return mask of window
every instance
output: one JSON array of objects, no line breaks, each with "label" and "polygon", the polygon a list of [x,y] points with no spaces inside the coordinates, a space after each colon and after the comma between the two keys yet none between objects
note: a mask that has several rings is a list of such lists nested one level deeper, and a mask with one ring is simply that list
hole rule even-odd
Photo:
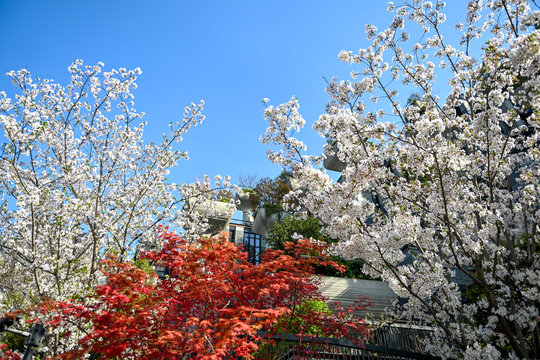
[{"label": "window", "polygon": [[234,242],[235,242],[236,238],[236,226],[230,226],[229,229],[229,241]]},{"label": "window", "polygon": [[260,256],[263,251],[266,250],[266,244],[264,236],[257,234],[252,232],[251,228],[244,228],[244,236],[243,243],[245,251],[248,253],[248,261],[254,264],[258,264],[260,261]]}]

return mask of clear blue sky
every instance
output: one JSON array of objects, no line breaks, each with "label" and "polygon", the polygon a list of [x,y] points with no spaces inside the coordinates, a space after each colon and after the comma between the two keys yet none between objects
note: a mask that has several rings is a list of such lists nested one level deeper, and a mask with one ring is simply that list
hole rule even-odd
[{"label": "clear blue sky", "polygon": [[[158,140],[170,121],[178,119],[185,105],[204,98],[206,121],[187,135],[181,146],[189,152],[191,159],[181,163],[171,174],[174,181],[193,181],[197,176],[219,174],[232,176],[235,181],[239,175],[277,176],[279,168],[265,159],[265,148],[258,140],[265,128],[261,98],[269,97],[273,105],[285,102],[293,95],[299,96],[302,113],[310,126],[323,111],[327,99],[323,77],[339,76],[346,79],[352,68],[336,59],[340,50],[356,50],[367,45],[364,35],[364,24],[372,23],[382,28],[392,19],[386,11],[386,1],[342,0],[282,1],[210,1],[154,0],[106,1],[0,0],[0,89],[10,94],[13,89],[4,74],[10,70],[26,68],[40,78],[52,78],[64,84],[68,78],[67,67],[76,59],[81,58],[89,65],[103,60],[106,69],[123,67],[130,68],[139,67],[144,71],[138,80],[139,88],[135,92],[136,109],[146,112],[146,140]],[[313,135],[306,140],[312,152],[321,153],[323,140]],[[447,12],[464,14],[465,0],[452,0]]]}]

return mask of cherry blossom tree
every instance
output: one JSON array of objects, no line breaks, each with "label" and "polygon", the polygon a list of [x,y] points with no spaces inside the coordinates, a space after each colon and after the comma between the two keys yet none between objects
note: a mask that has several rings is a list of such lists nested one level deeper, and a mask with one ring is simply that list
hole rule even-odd
[{"label": "cherry blossom tree", "polygon": [[[2,144],[0,153],[0,301],[5,308],[20,308],[47,298],[61,300],[95,287],[103,254],[113,252],[121,259],[131,258],[140,247],[154,244],[156,224],[168,224],[184,231],[187,238],[192,239],[204,231],[206,225],[203,216],[194,211],[184,211],[214,197],[213,189],[228,188],[228,179],[216,177],[215,182],[207,178],[192,184],[176,184],[167,180],[169,173],[188,154],[176,147],[190,128],[202,122],[203,102],[185,107],[181,120],[169,123],[169,129],[160,143],[143,143],[143,133],[146,127],[142,113],[135,111],[132,90],[137,88],[136,79],[141,69],[102,71],[103,63],[88,67],[78,60],[68,68],[72,79],[66,87],[51,80],[33,78],[27,70],[13,71],[8,74],[16,88],[13,100],[0,92],[0,125]],[[190,207],[183,206],[189,200]]]},{"label": "cherry blossom tree", "polygon": [[[302,205],[298,210],[307,210],[321,220],[329,237],[341,240],[333,251],[348,258],[360,258],[365,262],[364,271],[387,281],[396,293],[408,301],[395,315],[411,323],[434,326],[435,338],[426,346],[429,352],[444,358],[487,359],[540,357],[539,310],[540,306],[539,203],[540,154],[539,141],[540,113],[540,11],[532,11],[527,1],[515,0],[469,1],[464,22],[455,26],[461,36],[457,44],[451,44],[451,36],[443,36],[445,3],[439,1],[410,0],[398,6],[389,3],[388,10],[394,14],[391,25],[382,32],[370,24],[365,27],[370,46],[357,52],[341,51],[339,59],[354,66],[351,80],[334,79],[328,83],[329,102],[325,112],[314,124],[314,129],[330,140],[322,156],[306,156],[304,144],[293,135],[305,122],[299,113],[298,100],[294,98],[286,104],[266,107],[265,114],[269,126],[261,141],[282,147],[279,151],[269,150],[270,160],[293,170],[302,188],[290,194]],[[334,182],[326,171],[319,168],[324,157],[335,156],[345,165],[339,182]],[[448,80],[448,96],[443,100],[437,96]],[[416,94],[405,104],[403,92]],[[457,276],[465,279],[458,287]]]}]

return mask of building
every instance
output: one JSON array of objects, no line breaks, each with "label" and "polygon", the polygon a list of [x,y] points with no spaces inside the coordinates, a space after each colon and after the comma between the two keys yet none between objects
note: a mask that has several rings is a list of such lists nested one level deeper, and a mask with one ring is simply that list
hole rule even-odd
[{"label": "building", "polygon": [[248,253],[248,261],[254,264],[258,264],[260,260],[260,255],[267,249],[266,238],[262,235],[254,233],[252,227],[252,222],[248,220],[240,220],[232,219],[224,231],[228,231],[230,240],[238,245],[243,245],[244,250]]}]

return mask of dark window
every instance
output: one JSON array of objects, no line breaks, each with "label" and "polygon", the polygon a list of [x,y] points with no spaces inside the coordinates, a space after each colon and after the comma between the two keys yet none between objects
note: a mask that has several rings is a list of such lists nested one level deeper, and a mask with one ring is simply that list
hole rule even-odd
[{"label": "dark window", "polygon": [[234,242],[235,242],[236,236],[236,227],[234,226],[230,226],[229,229],[229,241]]},{"label": "dark window", "polygon": [[260,256],[263,251],[266,250],[266,244],[264,236],[257,234],[252,232],[251,228],[244,228],[244,236],[243,243],[245,251],[248,253],[248,261],[254,264],[258,264],[260,261]]}]

